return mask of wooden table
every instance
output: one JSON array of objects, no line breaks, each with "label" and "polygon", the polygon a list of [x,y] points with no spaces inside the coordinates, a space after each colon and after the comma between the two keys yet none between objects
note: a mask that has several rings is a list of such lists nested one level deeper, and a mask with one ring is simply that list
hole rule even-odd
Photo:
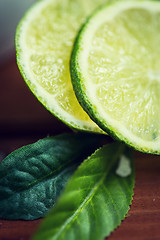
[{"label": "wooden table", "polygon": [[[25,84],[18,70],[15,59],[15,53],[13,57],[6,63],[0,66],[0,108],[1,112],[0,119],[0,151],[6,155],[17,148],[27,144],[35,142],[35,141],[48,135],[53,135],[64,132],[68,132],[70,131],[66,126],[51,115],[37,100],[32,94]],[[134,152],[135,165],[136,169],[136,182],[134,199],[130,210],[128,216],[121,224],[111,235],[108,239],[113,240],[160,240],[160,157],[158,156],[150,155]],[[12,221],[0,220],[0,240],[28,240],[33,234],[42,220],[40,219],[35,221]]]}]

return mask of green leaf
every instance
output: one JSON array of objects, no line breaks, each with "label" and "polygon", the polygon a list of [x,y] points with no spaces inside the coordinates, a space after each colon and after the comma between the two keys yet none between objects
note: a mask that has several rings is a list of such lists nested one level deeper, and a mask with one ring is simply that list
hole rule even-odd
[{"label": "green leaf", "polygon": [[[100,240],[107,236],[121,223],[129,209],[132,200],[134,184],[134,172],[132,159],[129,150],[124,151],[124,145],[117,143],[105,146],[98,150],[82,163],[78,169],[69,180],[63,193],[55,206],[44,220],[41,226],[33,238],[35,240],[77,240]],[[115,173],[118,165],[118,160],[122,154],[124,155],[129,159],[132,171],[128,177],[122,178]]]},{"label": "green leaf", "polygon": [[50,137],[40,140],[33,144],[25,146],[13,152],[2,161],[0,165],[0,218],[7,219],[24,219],[28,220],[40,218],[45,215],[54,204],[61,191],[64,187],[68,179],[73,173],[79,163],[101,146],[105,136],[90,134],[64,134],[54,137]]}]

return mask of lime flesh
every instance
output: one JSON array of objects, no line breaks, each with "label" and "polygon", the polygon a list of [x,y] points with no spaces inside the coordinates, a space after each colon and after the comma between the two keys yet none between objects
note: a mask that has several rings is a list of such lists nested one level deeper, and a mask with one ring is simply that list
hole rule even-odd
[{"label": "lime flesh", "polygon": [[160,103],[160,3],[157,1],[120,1],[112,4],[108,4],[94,14],[82,29],[76,42],[72,55],[71,68],[73,85],[77,96],[83,107],[93,120],[104,130],[116,138],[141,151],[153,153],[160,153],[160,113],[159,109]]},{"label": "lime flesh", "polygon": [[16,36],[17,61],[21,72],[26,82],[31,90],[45,107],[58,118],[73,128],[96,132],[102,132],[102,130],[92,121],[79,104],[73,90],[70,77],[69,68],[70,55],[73,43],[78,30],[88,14],[101,4],[105,2],[105,0],[50,0],[44,0],[35,4],[22,19],[17,29]]}]

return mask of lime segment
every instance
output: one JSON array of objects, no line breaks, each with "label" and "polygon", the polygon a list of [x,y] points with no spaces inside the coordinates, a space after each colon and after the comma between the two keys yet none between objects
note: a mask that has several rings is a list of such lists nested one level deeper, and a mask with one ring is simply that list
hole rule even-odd
[{"label": "lime segment", "polygon": [[104,130],[116,138],[141,151],[155,153],[160,153],[160,113],[159,109],[160,101],[160,22],[160,2],[156,1],[116,1],[118,2],[108,4],[94,13],[83,27],[76,41],[72,55],[71,65],[72,79],[74,87],[77,97],[85,110],[96,123]]},{"label": "lime segment", "polygon": [[21,21],[17,29],[16,36],[17,61],[21,72],[26,82],[31,90],[45,107],[58,118],[73,128],[96,132],[102,132],[102,130],[92,121],[79,104],[74,93],[71,82],[69,68],[70,55],[72,47],[76,34],[87,15],[99,5],[105,2],[105,0],[86,0],[88,1],[80,0],[44,0],[36,3],[26,14]]}]

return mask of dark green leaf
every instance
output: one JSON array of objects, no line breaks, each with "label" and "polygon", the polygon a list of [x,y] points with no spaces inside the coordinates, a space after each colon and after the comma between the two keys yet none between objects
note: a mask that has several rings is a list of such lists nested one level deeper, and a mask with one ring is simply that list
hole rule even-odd
[{"label": "dark green leaf", "polygon": [[29,220],[38,218],[44,216],[54,204],[62,189],[63,189],[66,182],[76,168],[78,164],[92,153],[97,147],[102,146],[102,140],[104,136],[89,134],[65,134],[54,137],[50,137],[40,140],[34,144],[28,145],[17,150],[12,153],[1,162],[0,167],[0,218],[9,219],[24,219]]},{"label": "dark green leaf", "polygon": [[[132,200],[134,183],[134,173],[133,164],[128,150],[124,154],[124,145],[120,145],[118,142],[113,144],[104,146],[104,147],[94,153],[91,157],[84,161],[70,179],[63,193],[55,206],[43,222],[37,233],[33,238],[35,240],[86,240],[100,240],[107,236],[121,223],[129,209]],[[122,154],[127,156],[131,166],[132,172],[128,177],[122,178],[115,173],[118,165],[118,159]]]}]

